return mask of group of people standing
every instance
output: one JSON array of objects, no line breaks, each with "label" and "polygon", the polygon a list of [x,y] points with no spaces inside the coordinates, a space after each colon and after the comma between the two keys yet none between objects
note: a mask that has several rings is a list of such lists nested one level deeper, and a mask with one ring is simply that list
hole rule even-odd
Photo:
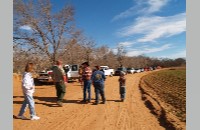
[{"label": "group of people standing", "polygon": [[[104,83],[106,79],[104,72],[100,70],[100,66],[95,66],[95,70],[92,70],[88,62],[85,62],[81,64],[81,70],[80,74],[81,76],[79,80],[82,83],[83,87],[83,99],[84,100],[80,101],[84,103],[91,102],[91,85],[93,84],[95,91],[95,100],[94,104],[97,105],[99,104],[99,95],[101,95],[102,102],[100,103],[104,104],[106,103],[106,99],[104,90],[105,86]],[[37,120],[41,118],[37,116],[36,117],[35,109],[35,105],[34,101],[33,94],[35,90],[35,86],[34,81],[32,75],[33,69],[34,71],[33,63],[28,63],[26,66],[25,71],[22,78],[22,87],[24,96],[24,100],[18,115],[18,118],[23,119],[29,119],[23,116],[27,107],[28,105],[30,110],[31,120]],[[57,104],[62,107],[63,105],[63,99],[66,93],[67,77],[64,70],[62,66],[62,62],[63,61],[60,60],[56,61],[56,65],[53,66],[53,78],[56,90]],[[124,71],[123,73],[122,71],[121,74],[118,80],[119,82],[119,89],[121,101],[124,101],[126,92],[125,85],[126,80]]]},{"label": "group of people standing", "polygon": [[100,66],[95,66],[95,70],[93,72],[92,70],[89,66],[89,63],[88,62],[84,62],[82,65],[83,69],[82,73],[83,89],[83,98],[82,102],[91,102],[91,85],[92,83],[95,89],[95,104],[99,104],[99,94],[100,94],[102,99],[102,103],[105,104],[106,100],[104,90],[104,82],[106,79],[106,78],[105,74],[101,71],[100,70]]}]

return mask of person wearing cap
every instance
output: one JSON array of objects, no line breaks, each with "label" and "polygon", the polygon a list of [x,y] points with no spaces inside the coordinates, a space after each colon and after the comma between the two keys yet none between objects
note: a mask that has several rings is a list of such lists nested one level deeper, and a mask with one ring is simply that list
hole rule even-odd
[{"label": "person wearing cap", "polygon": [[94,86],[95,90],[95,103],[96,105],[99,104],[99,94],[100,94],[102,99],[102,103],[105,104],[106,100],[104,90],[104,82],[106,78],[105,74],[103,73],[105,72],[100,71],[100,66],[95,66],[96,70],[93,72],[92,76],[91,80],[92,78],[92,82]]},{"label": "person wearing cap", "polygon": [[53,78],[56,89],[57,100],[57,104],[62,107],[63,106],[62,101],[63,103],[63,99],[65,95],[66,91],[67,78],[64,70],[62,66],[62,62],[61,60],[57,60],[56,63],[56,64],[53,68]]},{"label": "person wearing cap", "polygon": [[123,102],[125,98],[126,88],[126,83],[125,72],[121,71],[120,74],[118,81],[119,81],[119,89],[121,101]]},{"label": "person wearing cap", "polygon": [[90,67],[89,68],[89,63],[87,62],[83,62],[85,63],[82,63],[83,70],[82,74],[83,88],[83,98],[82,102],[88,102],[86,101],[91,102],[91,79],[92,71]]}]

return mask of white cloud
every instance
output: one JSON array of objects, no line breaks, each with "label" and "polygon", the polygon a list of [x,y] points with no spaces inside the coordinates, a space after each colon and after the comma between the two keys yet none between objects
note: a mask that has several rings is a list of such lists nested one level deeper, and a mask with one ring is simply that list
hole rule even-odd
[{"label": "white cloud", "polygon": [[150,13],[154,13],[155,12],[160,11],[161,8],[167,4],[169,0],[150,0],[148,1],[147,1],[149,5],[148,7],[144,9],[144,12],[146,12],[150,14]]},{"label": "white cloud", "polygon": [[125,37],[131,36],[135,34],[141,34],[145,36],[139,39],[138,38],[138,42],[146,42],[153,41],[156,39],[164,37],[168,37],[179,34],[185,31],[186,29],[186,18],[185,13],[181,13],[173,16],[163,17],[156,16],[150,17],[138,17],[140,18],[136,19],[136,22],[131,25],[120,30],[118,33],[120,36]]},{"label": "white cloud", "polygon": [[183,51],[179,51],[173,54],[169,55],[163,55],[158,58],[168,58],[172,59],[181,58],[186,58],[186,50],[181,50]]},{"label": "white cloud", "polygon": [[117,54],[117,48],[113,48],[112,51],[114,54]]},{"label": "white cloud", "polygon": [[135,42],[127,41],[123,42],[118,43],[119,46],[129,47],[134,44],[135,44]]},{"label": "white cloud", "polygon": [[146,14],[152,14],[152,13],[160,11],[161,8],[167,4],[169,0],[135,0],[136,5],[134,5],[125,11],[113,17],[112,21],[114,21],[120,19],[126,18],[134,15],[139,13]]},{"label": "white cloud", "polygon": [[134,13],[136,7],[132,6],[134,7],[132,7],[125,11],[115,16],[114,17],[112,20],[113,21],[120,19],[126,18],[135,14]]},{"label": "white cloud", "polygon": [[27,30],[32,30],[32,28],[28,25],[24,25],[20,27],[20,29]]},{"label": "white cloud", "polygon": [[154,48],[156,47],[152,48],[148,47],[147,46],[139,48],[140,49],[131,49],[127,51],[126,55],[129,56],[137,56],[143,54],[147,54],[157,52],[163,51],[171,48],[171,44],[166,44],[160,47]]}]

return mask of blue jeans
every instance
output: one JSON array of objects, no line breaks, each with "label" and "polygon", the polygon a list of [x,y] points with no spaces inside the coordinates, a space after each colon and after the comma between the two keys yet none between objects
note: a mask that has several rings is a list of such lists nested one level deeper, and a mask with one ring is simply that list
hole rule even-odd
[{"label": "blue jeans", "polygon": [[104,103],[106,99],[105,98],[104,88],[104,84],[100,83],[94,83],[95,91],[95,95],[96,99],[95,99],[97,104],[98,102],[99,104],[99,94],[100,94],[103,101]]},{"label": "blue jeans", "polygon": [[125,87],[121,87],[120,85],[120,97],[121,99],[125,99],[126,88]]},{"label": "blue jeans", "polygon": [[[90,102],[91,98],[91,80],[86,80],[84,81],[83,94],[83,99],[84,101],[89,100]],[[88,99],[87,96],[87,92],[88,94]],[[86,98],[87,98],[87,99],[86,100]]]},{"label": "blue jeans", "polygon": [[22,116],[25,112],[28,104],[30,111],[30,113],[31,117],[36,115],[35,110],[35,106],[34,108],[35,105],[33,97],[33,95],[30,95],[24,94],[24,101],[23,102],[19,113],[18,116]]}]

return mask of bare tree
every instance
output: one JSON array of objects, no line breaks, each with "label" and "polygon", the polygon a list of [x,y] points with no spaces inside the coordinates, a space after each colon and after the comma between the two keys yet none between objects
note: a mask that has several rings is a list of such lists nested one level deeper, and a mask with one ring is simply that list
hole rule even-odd
[{"label": "bare tree", "polygon": [[124,63],[126,56],[125,57],[126,54],[126,50],[125,52],[124,46],[121,45],[117,47],[117,61],[118,59],[119,66],[123,66],[124,64]]},{"label": "bare tree", "polygon": [[95,41],[86,37],[83,37],[79,42],[79,43],[83,48],[83,58],[82,56],[83,60],[90,62],[92,62],[94,60],[93,57],[93,52],[96,45],[96,43],[94,42]]},{"label": "bare tree", "polygon": [[31,50],[31,49],[37,51],[37,53],[44,54],[46,55],[51,63],[53,63],[58,56],[58,51],[64,47],[61,42],[64,37],[69,39],[72,37],[71,35],[75,28],[74,21],[73,23],[74,8],[70,5],[66,5],[59,11],[58,12],[52,11],[53,6],[49,0],[15,0],[13,1],[14,7],[14,32],[13,34],[14,46],[23,46],[23,48]]},{"label": "bare tree", "polygon": [[67,43],[65,47],[65,50],[68,50],[63,52],[65,53],[60,53],[63,55],[61,56],[65,64],[80,64],[84,61],[83,59],[84,51],[83,46],[82,46],[79,44],[78,44],[76,39],[71,39],[73,40],[65,41]]},{"label": "bare tree", "polygon": [[112,51],[107,46],[103,45],[104,46],[99,47],[95,49],[94,48],[93,57],[94,61],[92,62],[96,65],[105,65],[111,67],[115,67],[116,59],[116,57]]},{"label": "bare tree", "polygon": [[184,66],[182,67],[186,66],[186,60],[183,58],[178,58],[174,60],[175,64],[174,62],[174,66]]}]

